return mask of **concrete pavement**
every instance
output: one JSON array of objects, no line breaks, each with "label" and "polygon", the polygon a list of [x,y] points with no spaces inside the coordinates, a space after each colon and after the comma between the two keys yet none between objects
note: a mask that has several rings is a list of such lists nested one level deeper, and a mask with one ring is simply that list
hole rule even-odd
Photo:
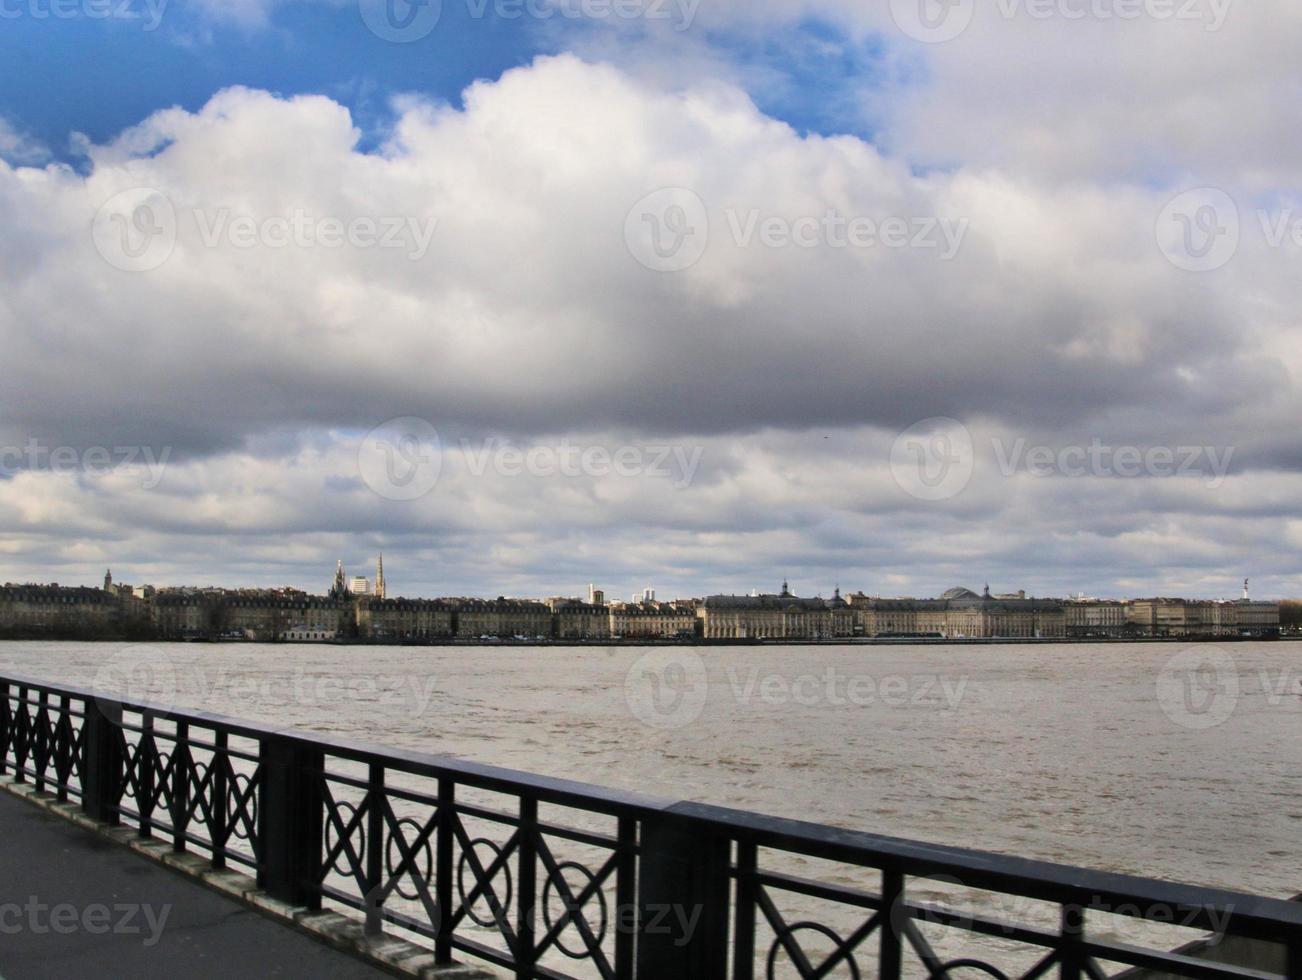
[{"label": "concrete pavement", "polygon": [[387,974],[273,920],[191,879],[11,795],[0,792],[0,978],[7,980],[78,977],[223,978],[235,976],[377,978]]}]

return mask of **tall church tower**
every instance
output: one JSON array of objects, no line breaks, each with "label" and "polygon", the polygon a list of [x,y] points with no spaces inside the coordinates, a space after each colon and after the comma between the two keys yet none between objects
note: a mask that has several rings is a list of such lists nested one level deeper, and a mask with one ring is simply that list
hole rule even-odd
[{"label": "tall church tower", "polygon": [[378,556],[377,563],[377,569],[374,590],[375,597],[379,599],[386,599],[386,586],[384,574],[383,557],[382,553]]},{"label": "tall church tower", "polygon": [[113,580],[112,579],[111,570],[106,570],[103,589],[107,592],[112,591]]},{"label": "tall church tower", "polygon": [[329,594],[331,598],[341,598],[346,597],[348,592],[344,569],[342,564],[342,560],[337,561],[337,567]]}]

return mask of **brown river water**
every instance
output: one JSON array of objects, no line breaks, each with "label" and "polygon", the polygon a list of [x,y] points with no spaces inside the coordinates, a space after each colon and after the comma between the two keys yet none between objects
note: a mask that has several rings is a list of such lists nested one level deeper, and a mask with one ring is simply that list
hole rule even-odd
[{"label": "brown river water", "polygon": [[0,645],[0,669],[59,682],[100,685],[189,707],[668,797],[702,801],[890,835],[1282,897],[1302,892],[1302,646],[1294,643],[887,646],[766,646],[686,648],[519,647],[400,647],[14,642]]}]

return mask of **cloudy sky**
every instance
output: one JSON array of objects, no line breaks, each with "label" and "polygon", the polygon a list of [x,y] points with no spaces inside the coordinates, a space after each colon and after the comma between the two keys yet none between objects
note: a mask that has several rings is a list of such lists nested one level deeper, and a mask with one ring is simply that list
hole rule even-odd
[{"label": "cloudy sky", "polygon": [[594,581],[618,597],[651,585],[662,597],[777,587],[785,575],[800,593],[933,594],[953,584],[1050,594],[1235,596],[1248,575],[1258,596],[1302,595],[1302,432],[1299,428],[1302,285],[1302,7],[1288,0],[663,0],[171,0],[2,0],[0,21],[0,581],[129,582],[326,587],[337,557],[359,573],[383,550],[392,593],[576,595]]}]

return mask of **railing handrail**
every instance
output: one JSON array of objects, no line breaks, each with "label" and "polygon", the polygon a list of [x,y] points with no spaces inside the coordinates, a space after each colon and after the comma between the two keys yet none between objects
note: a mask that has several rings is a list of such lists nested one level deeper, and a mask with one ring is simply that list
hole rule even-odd
[{"label": "railing handrail", "polygon": [[927,843],[696,802],[668,799],[413,750],[405,750],[147,701],[128,699],[92,688],[54,683],[20,674],[0,674],[0,685],[16,687],[110,705],[250,738],[280,739],[325,750],[331,757],[383,764],[396,771],[432,777],[450,777],[466,785],[604,813],[631,816],[669,815],[708,828],[738,842],[915,876],[953,875],[962,886],[1125,914],[1124,906],[1153,907],[1227,915],[1234,923],[1233,934],[1270,941],[1284,941],[1302,933],[1302,904],[1294,901],[1001,854],[995,852]]}]

